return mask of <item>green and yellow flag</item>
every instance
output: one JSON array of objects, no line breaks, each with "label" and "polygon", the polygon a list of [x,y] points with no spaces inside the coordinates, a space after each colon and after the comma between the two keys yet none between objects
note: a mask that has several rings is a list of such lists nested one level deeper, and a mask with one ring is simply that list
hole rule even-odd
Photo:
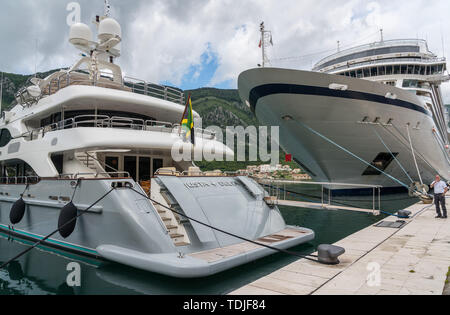
[{"label": "green and yellow flag", "polygon": [[184,134],[184,140],[187,141],[191,140],[191,143],[195,145],[195,141],[194,122],[193,111],[192,107],[191,94],[189,94],[184,114],[180,125],[182,130]]}]

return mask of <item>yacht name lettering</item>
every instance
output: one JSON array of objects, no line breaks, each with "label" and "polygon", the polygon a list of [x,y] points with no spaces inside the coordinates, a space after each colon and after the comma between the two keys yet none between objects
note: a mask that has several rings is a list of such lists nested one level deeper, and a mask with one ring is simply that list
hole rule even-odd
[{"label": "yacht name lettering", "polygon": [[234,187],[240,185],[236,182],[194,182],[190,183],[186,183],[184,184],[186,188],[191,189],[205,188],[224,187]]}]

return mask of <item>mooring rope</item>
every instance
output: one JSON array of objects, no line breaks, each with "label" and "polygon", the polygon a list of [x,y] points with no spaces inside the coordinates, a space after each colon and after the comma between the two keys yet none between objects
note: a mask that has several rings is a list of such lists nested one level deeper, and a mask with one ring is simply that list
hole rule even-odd
[{"label": "mooring rope", "polygon": [[412,154],[415,165],[419,178],[421,184],[423,185],[423,181],[422,178],[418,165],[414,149],[413,145],[412,140],[409,129],[409,124],[407,124],[407,132]]},{"label": "mooring rope", "polygon": [[[417,148],[415,148],[415,150],[422,161],[430,167],[436,174],[439,173],[424,157],[422,153],[417,150]],[[411,149],[408,144],[406,144],[396,135],[392,132],[386,127],[383,127],[394,137],[406,148],[410,151]],[[408,143],[408,140],[406,138],[401,132],[395,125],[392,125],[392,126],[397,132],[403,140],[407,143]]]},{"label": "mooring rope", "polygon": [[395,182],[408,189],[409,189],[409,186],[404,183],[396,178],[387,173],[370,163],[366,161],[362,158],[332,140],[305,124],[299,121],[295,120],[296,124],[297,123],[304,128],[323,139],[330,143],[339,148],[348,154],[359,160],[368,166],[374,169],[383,174]]},{"label": "mooring rope", "polygon": [[389,148],[385,142],[379,134],[374,126],[372,126],[375,133],[379,139],[385,147],[386,148],[397,163],[404,173],[408,178],[411,182],[412,183],[414,183],[413,179],[412,179],[408,173],[397,158]]}]

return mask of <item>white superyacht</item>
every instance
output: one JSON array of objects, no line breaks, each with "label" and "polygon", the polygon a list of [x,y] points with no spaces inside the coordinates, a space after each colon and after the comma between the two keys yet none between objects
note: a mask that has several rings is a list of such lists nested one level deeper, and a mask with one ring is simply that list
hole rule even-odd
[{"label": "white superyacht", "polygon": [[[380,41],[338,52],[318,62],[311,71],[305,71],[264,67],[244,71],[239,78],[239,92],[242,99],[253,110],[259,121],[266,125],[280,126],[280,143],[284,150],[292,154],[299,165],[317,181],[321,182],[383,186],[387,191],[410,187],[419,188],[433,181],[435,174],[440,174],[445,180],[450,180],[448,117],[445,112],[440,85],[449,80],[445,58],[439,58],[430,51],[426,41],[417,39],[385,40],[381,37]],[[267,36],[262,24],[263,63],[267,59],[264,55]],[[357,193],[357,187],[352,188],[343,193]]]},{"label": "white superyacht", "polygon": [[[276,248],[285,249],[312,240],[315,232],[303,228],[287,226],[278,208],[269,201],[268,194],[252,179],[242,176],[227,176],[221,173],[203,173],[190,162],[175,162],[171,153],[174,144],[183,140],[178,123],[185,112],[183,91],[124,77],[120,68],[115,62],[120,55],[121,28],[117,21],[105,15],[96,17],[98,41],[94,41],[90,27],[79,22],[70,28],[70,43],[82,51],[84,56],[69,69],[56,72],[44,79],[32,78],[28,86],[17,92],[17,103],[10,111],[4,112],[0,121],[0,154],[1,170],[0,193],[0,233],[35,241],[44,240],[43,244],[61,249],[175,277],[188,278],[208,276],[274,253],[272,249],[243,241],[250,240]],[[214,135],[196,130],[194,150],[213,149],[216,154],[233,155],[231,150],[216,140]],[[55,228],[60,231],[46,238]]]}]

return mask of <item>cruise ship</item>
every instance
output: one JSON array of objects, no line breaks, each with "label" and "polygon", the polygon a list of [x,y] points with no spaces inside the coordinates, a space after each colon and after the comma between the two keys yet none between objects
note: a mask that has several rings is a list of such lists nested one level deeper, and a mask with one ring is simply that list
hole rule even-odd
[{"label": "cruise ship", "polygon": [[[263,66],[243,72],[239,77],[238,84],[241,98],[252,110],[261,123],[270,126],[280,126],[280,146],[292,155],[297,163],[318,182],[382,186],[385,192],[408,188],[417,189],[431,183],[437,173],[446,180],[450,180],[448,117],[445,112],[440,85],[449,80],[445,58],[440,58],[430,51],[426,41],[417,39],[385,40],[340,51],[319,61],[311,71],[273,68]],[[330,188],[345,193],[354,193],[366,189],[347,188],[330,185]],[[262,28],[262,43],[264,47],[265,32]]]},{"label": "cruise ship", "polygon": [[[203,173],[189,160],[177,162],[172,155],[174,146],[186,140],[179,124],[187,108],[184,91],[124,76],[116,60],[121,54],[122,29],[118,22],[106,14],[96,17],[97,39],[88,25],[81,23],[72,24],[68,41],[82,52],[82,58],[67,70],[60,70],[43,79],[32,77],[28,85],[17,93],[15,106],[9,111],[4,111],[0,120],[0,234],[22,238],[47,246],[174,277],[191,278],[208,276],[260,258],[275,253],[277,249],[285,249],[314,239],[314,232],[304,228],[287,226],[279,210],[265,190],[249,177],[224,174],[220,171]],[[233,151],[217,140],[215,135],[201,130],[195,130],[193,154],[213,149],[216,155],[233,156]]]}]

